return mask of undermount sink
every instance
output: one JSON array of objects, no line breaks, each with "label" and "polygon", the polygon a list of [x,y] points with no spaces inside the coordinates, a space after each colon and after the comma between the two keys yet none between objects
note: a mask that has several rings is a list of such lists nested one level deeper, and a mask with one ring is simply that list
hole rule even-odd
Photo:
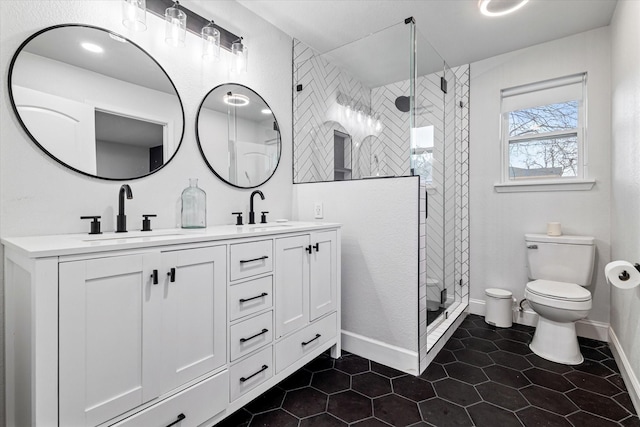
[{"label": "undermount sink", "polygon": [[120,233],[111,232],[100,235],[90,235],[86,238],[81,240],[87,242],[108,241],[115,240],[138,239],[145,239],[162,238],[170,236],[178,236],[201,233],[201,230],[160,230],[156,231],[135,231]]}]

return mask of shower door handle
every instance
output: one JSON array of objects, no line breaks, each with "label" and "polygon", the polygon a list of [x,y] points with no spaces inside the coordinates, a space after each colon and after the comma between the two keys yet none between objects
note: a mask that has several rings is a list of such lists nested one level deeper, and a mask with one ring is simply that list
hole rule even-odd
[{"label": "shower door handle", "polygon": [[425,219],[428,219],[428,192],[425,188]]}]

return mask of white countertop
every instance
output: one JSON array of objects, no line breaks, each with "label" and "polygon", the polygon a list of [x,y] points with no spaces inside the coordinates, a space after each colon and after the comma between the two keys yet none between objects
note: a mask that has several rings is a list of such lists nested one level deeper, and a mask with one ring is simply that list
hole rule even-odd
[{"label": "white countertop", "polygon": [[29,258],[35,258],[82,254],[109,251],[191,243],[208,242],[222,240],[259,237],[285,233],[293,233],[340,227],[339,223],[313,222],[301,222],[290,221],[286,222],[273,222],[265,224],[245,225],[241,226],[229,225],[213,226],[202,229],[164,229],[147,232],[137,231],[131,231],[124,233],[106,232],[102,234],[92,235],[88,233],[21,237],[5,237],[0,240],[4,246],[21,252]]}]

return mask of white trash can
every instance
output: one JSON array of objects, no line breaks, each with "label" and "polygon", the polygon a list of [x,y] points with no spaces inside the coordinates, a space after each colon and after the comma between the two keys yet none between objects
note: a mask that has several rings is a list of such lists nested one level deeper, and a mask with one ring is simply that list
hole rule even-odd
[{"label": "white trash can", "polygon": [[507,328],[512,326],[512,306],[513,296],[511,291],[495,288],[489,288],[485,290],[486,298],[485,309],[485,322],[493,326]]}]

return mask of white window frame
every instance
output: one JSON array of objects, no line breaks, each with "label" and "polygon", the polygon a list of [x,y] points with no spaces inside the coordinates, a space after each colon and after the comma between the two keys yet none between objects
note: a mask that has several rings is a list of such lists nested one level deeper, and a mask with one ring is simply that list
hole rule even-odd
[{"label": "white window frame", "polygon": [[[590,190],[596,181],[588,178],[588,149],[586,134],[586,116],[587,110],[586,83],[587,77],[586,73],[572,75],[514,87],[501,90],[501,118],[500,122],[501,132],[501,183],[493,185],[497,192],[586,190]],[[541,134],[540,138],[571,136],[576,135],[578,148],[578,168],[576,177],[549,177],[518,179],[512,179],[509,174],[510,158],[510,141],[521,141],[537,139],[532,135],[509,137],[509,113],[513,111],[575,100],[578,101],[578,124],[576,130],[552,132]]]}]

